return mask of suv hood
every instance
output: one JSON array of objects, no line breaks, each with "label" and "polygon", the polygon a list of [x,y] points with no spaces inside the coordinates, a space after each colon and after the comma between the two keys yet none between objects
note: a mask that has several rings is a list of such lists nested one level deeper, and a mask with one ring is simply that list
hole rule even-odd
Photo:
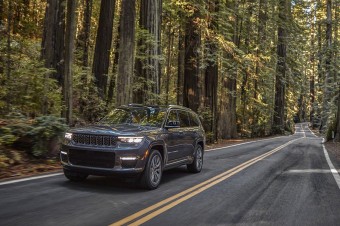
[{"label": "suv hood", "polygon": [[119,124],[117,125],[92,125],[85,127],[75,128],[70,130],[71,133],[93,134],[114,135],[118,136],[121,135],[127,135],[131,136],[138,135],[143,135],[143,132],[149,131],[147,132],[159,130],[161,128],[152,127],[148,126],[144,126],[129,124]]}]

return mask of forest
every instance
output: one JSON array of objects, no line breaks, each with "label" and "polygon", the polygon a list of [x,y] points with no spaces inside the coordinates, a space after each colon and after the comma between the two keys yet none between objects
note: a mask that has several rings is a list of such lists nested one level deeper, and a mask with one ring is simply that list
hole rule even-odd
[{"label": "forest", "polygon": [[241,137],[258,137],[293,132],[295,122],[308,121],[329,139],[335,138],[340,141],[340,107],[339,26],[340,0],[162,0],[0,0],[0,147],[12,145],[27,138],[33,140],[33,155],[44,155],[46,147],[69,127],[93,123],[115,107],[132,103],[148,105],[179,104],[198,112],[205,127],[208,142]]}]

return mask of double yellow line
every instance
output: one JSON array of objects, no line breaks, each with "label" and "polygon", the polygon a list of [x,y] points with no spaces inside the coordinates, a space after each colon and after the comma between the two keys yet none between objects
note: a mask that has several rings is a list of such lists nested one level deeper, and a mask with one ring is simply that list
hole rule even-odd
[{"label": "double yellow line", "polygon": [[276,148],[257,157],[243,163],[229,170],[218,175],[199,184],[181,192],[168,198],[153,205],[112,224],[110,226],[115,226],[127,224],[131,222],[129,225],[140,225],[146,222],[168,210],[185,201],[193,197],[215,185],[225,180],[243,170],[261,160],[277,152],[292,143],[303,138],[297,138],[282,145]]}]

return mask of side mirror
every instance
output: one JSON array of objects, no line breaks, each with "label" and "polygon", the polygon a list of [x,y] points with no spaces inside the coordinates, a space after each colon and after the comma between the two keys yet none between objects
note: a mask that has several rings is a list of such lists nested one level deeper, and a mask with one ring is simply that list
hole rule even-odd
[{"label": "side mirror", "polygon": [[168,121],[165,126],[165,128],[179,128],[180,126],[180,125],[179,121]]}]

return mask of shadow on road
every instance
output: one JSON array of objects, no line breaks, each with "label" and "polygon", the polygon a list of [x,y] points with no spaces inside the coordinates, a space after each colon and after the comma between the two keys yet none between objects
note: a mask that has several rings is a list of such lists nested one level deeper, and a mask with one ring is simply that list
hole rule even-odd
[{"label": "shadow on road", "polygon": [[[71,190],[84,191],[96,193],[110,193],[108,194],[117,193],[134,193],[139,192],[141,193],[149,191],[139,187],[138,177],[134,178],[129,178],[97,176],[90,176],[83,182],[74,182],[68,181],[65,177],[65,180],[61,182],[58,182],[58,185],[65,187]],[[160,185],[161,187],[173,182],[176,183],[176,181],[180,180],[187,177],[191,177],[193,175],[187,171],[185,167],[181,167],[163,172],[162,180]]]}]

